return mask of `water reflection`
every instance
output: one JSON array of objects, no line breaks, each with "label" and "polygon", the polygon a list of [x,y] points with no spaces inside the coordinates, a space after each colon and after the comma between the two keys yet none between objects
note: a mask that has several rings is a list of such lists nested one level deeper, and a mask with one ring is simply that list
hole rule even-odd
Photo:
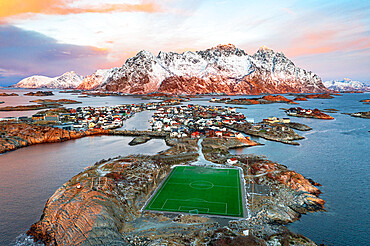
[{"label": "water reflection", "polygon": [[15,240],[18,235],[25,232],[31,225],[39,219],[46,201],[55,191],[59,187],[75,175],[84,170],[85,167],[89,166],[102,159],[107,159],[119,155],[123,156],[131,154],[155,154],[160,151],[168,149],[163,140],[157,139],[153,139],[144,144],[135,146],[129,146],[128,144],[132,139],[131,137],[109,136],[94,136],[60,143],[35,145],[0,155],[0,236],[0,245],[5,245]]}]

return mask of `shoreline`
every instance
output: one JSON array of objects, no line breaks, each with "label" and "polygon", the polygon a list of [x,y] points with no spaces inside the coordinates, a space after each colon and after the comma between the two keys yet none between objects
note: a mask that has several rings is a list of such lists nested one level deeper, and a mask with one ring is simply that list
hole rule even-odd
[{"label": "shoreline", "polygon": [[[99,136],[103,135],[110,136],[130,136],[134,137],[147,136],[151,138],[160,138],[164,139],[169,136],[169,134],[162,132],[145,131],[129,130],[116,130],[94,129],[89,129],[85,131],[73,131],[63,130],[58,128],[54,128],[49,126],[42,126],[30,125],[23,123],[14,123],[8,124],[0,123],[0,154],[6,153],[12,151],[25,147],[37,144],[41,144],[63,142],[80,138],[92,136]],[[4,135],[11,127],[13,131],[32,131],[39,131],[33,136],[27,136],[27,133],[23,135],[19,134],[10,136],[8,135]]]},{"label": "shoreline", "polygon": [[[40,221],[31,226],[27,234],[48,245],[55,244],[68,245],[97,240],[97,234],[91,232],[97,232],[107,235],[98,239],[101,244],[116,242],[123,244],[130,243],[133,237],[139,242],[158,242],[178,243],[182,244],[189,240],[197,240],[203,242],[210,240],[219,232],[222,224],[227,226],[227,230],[235,235],[242,236],[248,231],[248,237],[267,242],[276,240],[281,241],[287,231],[285,224],[298,220],[301,214],[316,211],[324,211],[324,201],[316,196],[321,193],[308,179],[284,166],[259,157],[247,156],[235,156],[238,160],[238,164],[226,165],[224,160],[234,155],[224,152],[222,142],[212,153],[219,151],[220,155],[211,161],[218,161],[220,166],[241,168],[246,175],[243,176],[244,182],[268,183],[272,194],[257,198],[255,194],[248,193],[246,197],[246,203],[251,214],[248,219],[235,219],[227,220],[211,216],[189,215],[183,213],[171,214],[146,211],[141,211],[142,207],[171,170],[172,165],[191,165],[197,160],[198,140],[189,139],[177,139],[171,148],[159,154],[152,156],[143,155],[122,157],[99,161],[89,168],[73,177],[61,187],[51,196],[46,204]],[[298,242],[304,240],[314,243],[305,237],[288,232],[290,240]],[[177,162],[165,161],[161,156],[175,158]],[[183,153],[195,154],[192,157],[180,158]],[[205,158],[210,160],[209,151],[205,150]],[[223,237],[228,237],[226,232],[217,235]],[[67,232],[71,237],[62,237]],[[267,175],[258,175],[267,171]],[[262,198],[265,202],[256,202]],[[269,208],[262,204],[269,204]],[[205,137],[206,142],[210,141]]]}]

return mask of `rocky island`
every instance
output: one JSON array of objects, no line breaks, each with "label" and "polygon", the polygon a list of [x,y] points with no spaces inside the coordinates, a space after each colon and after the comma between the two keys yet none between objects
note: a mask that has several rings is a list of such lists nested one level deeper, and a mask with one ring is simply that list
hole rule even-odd
[{"label": "rocky island", "polygon": [[132,139],[129,143],[130,146],[132,146],[145,143],[149,141],[150,139],[151,141],[151,137],[147,136],[143,135],[145,136],[139,136]]},{"label": "rocky island", "polygon": [[285,125],[290,128],[301,131],[308,131],[312,130],[312,128],[304,124],[300,123],[293,122],[289,122],[287,123],[282,123]]},{"label": "rocky island", "polygon": [[[318,198],[320,192],[313,182],[279,164],[269,161],[262,157],[245,155],[235,156],[236,162],[229,164],[226,159],[232,157],[227,151],[214,158],[221,166],[240,168],[244,173],[243,180],[249,187],[245,200],[248,207],[249,218],[220,218],[216,216],[198,215],[183,213],[167,213],[148,211],[144,209],[146,202],[172,170],[174,164],[179,164],[191,166],[197,161],[198,151],[202,156],[202,150],[198,148],[200,139],[183,138],[172,142],[173,146],[162,153],[152,156],[135,156],[119,157],[101,161],[75,176],[56,191],[46,204],[40,221],[31,226],[27,233],[33,237],[35,241],[43,242],[47,245],[74,245],[79,244],[100,245],[111,244],[122,245],[172,245],[176,244],[187,245],[192,243],[217,245],[221,243],[265,245],[267,243],[279,243],[288,242],[301,245],[317,245],[303,236],[288,231],[284,225],[297,220],[303,213],[318,211],[324,211],[324,200]],[[266,192],[256,193],[252,191],[252,187],[267,187]]]},{"label": "rocky island", "polygon": [[221,98],[219,99],[213,98],[209,102],[218,103],[234,104],[239,105],[247,105],[262,104],[281,103],[297,104],[297,103],[284,97],[285,96],[277,95],[275,96],[271,95],[267,95],[260,98],[249,98],[251,99],[243,98],[232,99],[228,98]]},{"label": "rocky island", "polygon": [[26,105],[10,106],[0,107],[0,111],[24,111],[35,110],[39,110],[43,109],[60,107],[62,105],[60,104],[55,103],[50,103],[48,104],[40,104],[30,105]]},{"label": "rocky island", "polygon": [[83,102],[75,101],[77,100],[66,99],[59,99],[55,100],[51,99],[36,99],[38,100],[33,100],[29,102],[34,102],[40,104],[76,104],[81,103]]},{"label": "rocky island", "polygon": [[364,118],[369,119],[370,117],[370,111],[365,111],[367,112],[363,112],[349,113],[342,113],[348,115],[349,115],[353,117]]},{"label": "rocky island", "polygon": [[35,92],[30,92],[23,95],[30,96],[52,96],[54,95],[52,91],[39,91]]},{"label": "rocky island", "polygon": [[[284,225],[298,220],[301,214],[317,211],[324,211],[324,201],[317,196],[321,193],[316,183],[289,169],[283,165],[269,161],[263,156],[230,154],[229,149],[260,145],[242,134],[243,133],[289,144],[299,144],[293,141],[303,139],[289,127],[290,120],[285,118],[280,121],[274,117],[255,124],[247,122],[244,115],[229,107],[192,105],[173,105],[177,100],[143,104],[134,104],[105,108],[86,107],[68,110],[62,108],[45,111],[44,121],[47,115],[54,114],[60,120],[77,121],[70,129],[61,129],[65,126],[43,125],[38,123],[12,122],[0,122],[0,153],[13,150],[33,144],[59,142],[91,135],[111,135],[134,136],[131,145],[144,143],[152,138],[162,138],[170,148],[153,156],[143,155],[111,158],[97,163],[74,177],[60,188],[56,192],[48,201],[41,217],[27,232],[34,240],[49,245],[73,245],[78,244],[101,245],[147,245],[205,243],[209,244],[254,242],[261,245],[274,242],[288,242],[306,245],[315,245],[312,241],[302,236],[288,231]],[[247,186],[241,197],[246,211],[240,217],[216,216],[209,214],[196,214],[188,212],[158,212],[146,208],[147,204],[175,167],[180,165],[188,167],[225,168],[239,170],[242,187]],[[118,119],[118,123],[143,110],[156,110],[150,122],[152,130],[146,131],[110,130],[102,122]],[[307,126],[294,123],[290,125],[303,130],[308,130]],[[87,128],[78,128],[85,123]],[[73,130],[74,126],[80,130]]]},{"label": "rocky island", "polygon": [[322,94],[309,94],[305,95],[305,98],[310,99],[330,99],[334,98],[333,96],[328,93],[324,93]]},{"label": "rocky island", "polygon": [[264,122],[253,124],[247,122],[242,124],[237,124],[237,123],[227,126],[229,128],[236,131],[242,132],[249,135],[263,138],[268,140],[275,141],[287,144],[296,145],[300,144],[294,140],[300,140],[305,138],[296,133],[286,125],[281,123],[272,123]]},{"label": "rocky island", "polygon": [[91,129],[84,131],[69,131],[49,126],[44,126],[34,125],[23,123],[16,123],[0,122],[0,153],[2,153],[13,150],[23,147],[36,144],[45,143],[51,143],[60,142],[72,139],[75,139],[87,136],[107,134],[107,130],[95,129]]},{"label": "rocky island", "polygon": [[287,115],[296,117],[313,118],[317,119],[330,120],[334,119],[333,117],[324,113],[317,109],[312,110],[310,109],[305,109],[298,107],[296,108],[291,108],[285,111]]},{"label": "rocky island", "polygon": [[20,96],[16,93],[0,93],[0,96]]},{"label": "rocky island", "polygon": [[39,99],[37,100],[33,100],[29,102],[35,102],[39,104],[33,105],[26,105],[12,106],[0,107],[0,111],[19,111],[38,110],[52,108],[57,108],[63,106],[63,104],[77,104],[82,102],[68,99],[60,99],[56,100],[48,99],[45,100]]}]

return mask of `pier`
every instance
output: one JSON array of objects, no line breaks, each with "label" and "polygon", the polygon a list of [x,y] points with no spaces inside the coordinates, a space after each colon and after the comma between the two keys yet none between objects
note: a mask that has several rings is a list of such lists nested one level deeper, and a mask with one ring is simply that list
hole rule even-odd
[{"label": "pier", "polygon": [[129,130],[109,130],[108,133],[108,135],[127,136],[146,136],[154,138],[164,138],[169,137],[169,133],[165,132],[151,131],[147,131]]}]

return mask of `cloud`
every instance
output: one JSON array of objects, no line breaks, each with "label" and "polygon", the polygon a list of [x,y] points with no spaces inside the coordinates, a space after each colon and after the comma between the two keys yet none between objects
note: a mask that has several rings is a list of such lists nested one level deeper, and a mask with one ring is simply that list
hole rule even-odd
[{"label": "cloud", "polygon": [[328,53],[324,53],[312,55],[307,55],[294,58],[294,63],[298,66],[312,71],[316,73],[321,77],[323,81],[335,79],[342,79],[348,77],[354,80],[358,80],[370,84],[370,80],[368,70],[370,66],[370,62],[369,58],[370,52],[370,48],[364,50],[358,51],[348,52],[344,52],[340,51]]},{"label": "cloud", "polygon": [[[97,65],[96,68],[106,68],[122,65],[125,60],[143,49],[148,50],[156,55],[160,50],[167,51],[203,50],[219,44],[232,43],[252,54],[263,44],[277,51],[282,52],[303,68],[311,69],[323,76],[336,74],[332,67],[340,68],[342,60],[350,61],[348,67],[355,69],[361,68],[361,74],[369,76],[368,70],[362,66],[365,57],[369,55],[370,38],[369,25],[369,4],[349,1],[336,1],[325,3],[316,0],[308,1],[285,0],[277,2],[265,0],[257,1],[227,0],[163,0],[159,1],[151,0],[20,0],[4,1],[0,0],[0,22],[19,27],[21,31],[29,30],[44,37],[54,37],[46,43],[75,44],[80,53],[84,50],[84,56],[91,55],[91,60],[87,59],[85,67],[79,63],[75,51],[65,50],[63,45],[53,52],[51,48],[43,51],[40,59],[31,59],[34,63],[33,68],[19,57],[21,66],[26,66],[24,70],[18,69],[14,71],[14,66],[0,74],[17,74],[23,70],[26,75],[35,70],[38,63],[41,68],[45,63],[44,56],[64,64],[51,66],[45,71],[49,72],[58,67],[73,69],[69,64],[76,64],[77,69],[84,71]],[[36,52],[38,46],[45,47],[36,42],[24,48],[17,44],[12,56],[19,50],[25,49],[27,55],[31,51]],[[61,57],[71,62],[66,64]],[[35,40],[45,40],[39,36]],[[12,46],[8,44],[8,49],[13,50]],[[18,37],[24,42],[24,37]],[[352,58],[361,56],[361,59]],[[341,74],[338,69],[337,74]]]},{"label": "cloud", "polygon": [[0,25],[0,56],[0,75],[2,84],[6,81],[10,81],[14,78],[25,77],[37,74],[49,76],[55,76],[60,75],[65,72],[73,70],[80,74],[85,75],[90,74],[102,64],[107,63],[107,51],[93,47],[87,46],[82,46],[58,43],[56,40],[36,32],[28,31],[9,25]]},{"label": "cloud", "polygon": [[293,44],[285,49],[287,55],[294,57],[301,56],[316,54],[328,53],[342,51],[346,52],[349,51],[354,51],[368,49],[370,46],[370,37],[368,36],[358,35],[346,36],[342,34],[346,32],[335,30],[318,30],[317,32],[313,31],[302,35],[295,38],[290,42]]},{"label": "cloud", "polygon": [[162,8],[156,3],[145,0],[138,3],[133,4],[125,3],[101,3],[98,5],[85,4],[80,6],[74,5],[72,0],[12,0],[10,1],[0,1],[0,19],[24,14],[29,15],[37,14],[54,15],[66,15],[70,14],[93,13],[127,12],[149,12],[147,13],[160,12]]}]

